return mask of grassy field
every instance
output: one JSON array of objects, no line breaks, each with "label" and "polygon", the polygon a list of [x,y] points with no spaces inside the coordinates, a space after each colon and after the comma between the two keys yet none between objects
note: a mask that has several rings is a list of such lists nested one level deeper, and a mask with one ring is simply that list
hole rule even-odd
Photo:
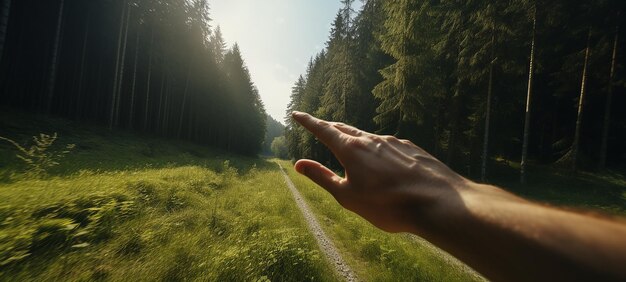
[{"label": "grassy field", "polygon": [[59,131],[58,144],[75,143],[76,148],[42,179],[36,179],[22,174],[25,168],[15,156],[15,150],[7,143],[0,146],[0,281],[66,281],[93,280],[126,281],[160,280],[245,281],[270,279],[276,281],[335,280],[336,276],[320,253],[283,182],[276,165],[263,160],[237,157],[189,144],[144,138],[122,133],[111,133],[103,129],[94,129],[60,120],[28,122],[16,117],[2,120],[2,135],[23,142],[39,132]]},{"label": "grassy field", "polygon": [[[59,151],[68,143],[76,147],[44,175],[36,177],[28,173],[28,166],[15,156],[16,150],[7,142],[0,143],[0,281],[73,281],[96,280],[114,281],[161,280],[241,281],[262,280],[285,281],[333,281],[339,279],[319,250],[284,183],[277,165],[274,161],[236,156],[185,142],[166,140],[100,128],[84,124],[17,113],[0,112],[0,135],[25,144],[36,134],[58,132],[59,137],[50,151]],[[378,230],[351,212],[343,210],[325,191],[294,171],[290,161],[277,161],[284,167],[351,268],[365,281],[477,281],[483,279],[457,261],[421,240],[404,234],[389,234]],[[604,174],[584,173],[573,176],[563,172],[535,167],[531,168],[531,186],[515,185],[515,166],[503,165],[494,169],[494,182],[524,196],[546,202],[601,210],[618,215],[626,215],[626,180],[622,174],[614,172]]]},{"label": "grassy field", "polygon": [[[320,218],[323,226],[345,255],[346,259],[360,276],[369,281],[425,280],[430,281],[470,281],[483,279],[454,259],[440,253],[426,242],[401,234],[390,234],[380,231],[356,215],[341,208],[329,194],[305,177],[296,173],[289,161],[280,162]],[[518,173],[515,163],[499,163],[494,167],[492,183],[524,197],[555,206],[618,217],[623,219],[626,215],[626,178],[622,172],[610,171],[601,173],[595,172],[580,172],[576,174],[545,166],[532,166],[530,172],[531,177],[528,186],[517,183]]]},{"label": "grassy field", "polygon": [[294,183],[309,203],[314,212],[318,215],[318,219],[327,233],[334,241],[337,247],[344,254],[344,258],[362,280],[369,281],[480,281],[484,279],[450,256],[439,251],[427,243],[406,234],[392,234],[381,231],[355,214],[342,208],[328,193],[305,177],[295,172],[291,163],[287,161],[279,161]]},{"label": "grassy field", "polygon": [[490,182],[523,197],[549,204],[584,211],[599,212],[603,214],[626,218],[626,171],[613,169],[604,172],[582,171],[575,174],[566,169],[560,169],[545,165],[533,165],[529,167],[529,177],[527,186],[519,183],[519,164],[512,162],[502,162],[492,167]]}]

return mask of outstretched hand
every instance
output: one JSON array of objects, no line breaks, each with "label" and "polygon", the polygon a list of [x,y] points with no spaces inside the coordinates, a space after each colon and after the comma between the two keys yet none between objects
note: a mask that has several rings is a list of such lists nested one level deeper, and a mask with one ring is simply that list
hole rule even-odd
[{"label": "outstretched hand", "polygon": [[348,125],[320,120],[305,113],[293,112],[293,118],[311,132],[332,151],[345,169],[345,177],[340,177],[331,170],[312,160],[299,160],[295,167],[298,172],[308,177],[331,193],[342,206],[356,213],[383,230],[393,232],[410,232],[421,236],[465,262],[492,280],[515,281],[562,281],[581,280],[626,281],[626,270],[622,267],[626,261],[626,225],[619,222],[561,210],[527,201],[497,187],[473,182],[459,175],[422,149],[407,140],[400,140],[392,136],[381,136],[365,132]]},{"label": "outstretched hand", "polygon": [[415,216],[427,211],[431,211],[438,206],[441,199],[457,197],[459,189],[470,189],[469,180],[462,177],[425,151],[407,140],[400,140],[393,136],[381,136],[363,131],[345,124],[320,120],[306,113],[294,112],[292,117],[313,134],[331,150],[345,169],[345,177],[341,178],[328,168],[317,162],[305,159],[297,162],[294,168],[300,173],[305,175],[332,194],[341,205],[363,217],[379,228],[391,232],[418,232],[415,228],[420,226],[415,221]]}]

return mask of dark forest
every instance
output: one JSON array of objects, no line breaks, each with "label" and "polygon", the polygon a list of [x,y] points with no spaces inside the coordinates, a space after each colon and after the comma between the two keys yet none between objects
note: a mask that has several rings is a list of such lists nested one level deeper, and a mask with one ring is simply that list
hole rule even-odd
[{"label": "dark forest", "polygon": [[626,0],[337,0],[333,1],[135,0],[0,0],[0,281],[562,281],[626,281],[626,107]]},{"label": "dark forest", "polygon": [[[594,170],[608,166],[622,166],[626,158],[626,115],[619,108],[626,103],[623,60],[626,49],[622,34],[624,1],[366,1],[361,11],[355,12],[352,8],[354,1],[346,0],[343,7],[337,14],[325,50],[311,58],[308,70],[294,85],[288,113],[294,110],[309,112],[325,119],[344,122],[372,132],[393,135],[411,140],[462,173],[477,178],[487,179],[489,164],[499,161],[521,162],[522,180],[527,163],[550,164],[573,171],[581,168]],[[288,117],[287,137],[292,158],[312,158],[339,167],[330,153],[308,133],[293,125]]]},{"label": "dark forest", "polygon": [[120,128],[150,133],[154,135],[189,140],[243,154],[254,155],[260,151],[265,131],[265,111],[257,90],[252,81],[237,44],[228,50],[218,27],[211,28],[208,1],[78,1],[72,0],[50,1],[25,0],[15,1],[3,1],[4,7],[0,27],[1,52],[0,73],[1,104],[34,112],[92,122],[106,126],[111,129]]}]

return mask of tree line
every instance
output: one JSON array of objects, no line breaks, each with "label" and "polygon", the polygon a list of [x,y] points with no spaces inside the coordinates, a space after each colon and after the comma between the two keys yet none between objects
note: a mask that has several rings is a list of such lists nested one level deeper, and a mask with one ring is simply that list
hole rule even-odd
[{"label": "tree line", "polygon": [[207,0],[99,0],[91,1],[69,0],[39,1],[33,0],[2,0],[2,12],[0,16],[0,105],[102,124],[111,129],[120,128],[144,132],[160,136],[190,140],[244,154],[255,154],[260,151],[265,132],[266,114],[257,89],[252,81],[238,45],[227,48],[219,27],[212,28]]},{"label": "tree line", "polygon": [[284,125],[277,121],[269,115],[267,115],[266,124],[267,129],[266,130],[265,139],[263,145],[262,154],[267,156],[276,155],[271,148],[273,143],[275,139],[280,137],[284,135],[284,129],[285,131]]},{"label": "tree line", "polygon": [[[488,167],[496,160],[520,162],[520,182],[526,182],[526,168],[529,161],[560,166],[570,170],[604,168],[608,165],[623,165],[626,155],[626,112],[618,110],[626,103],[623,58],[626,49],[622,41],[623,12],[626,2],[614,0],[587,1],[541,0],[409,1],[366,0],[358,12],[353,9],[354,0],[342,0],[343,7],[336,14],[325,49],[311,59],[306,72],[294,84],[287,112],[295,110],[308,112],[325,119],[352,124],[367,131],[393,135],[411,140],[466,175],[485,180],[489,176]],[[291,158],[312,158],[335,167],[340,167],[330,152],[310,134],[287,118],[286,136]]]}]

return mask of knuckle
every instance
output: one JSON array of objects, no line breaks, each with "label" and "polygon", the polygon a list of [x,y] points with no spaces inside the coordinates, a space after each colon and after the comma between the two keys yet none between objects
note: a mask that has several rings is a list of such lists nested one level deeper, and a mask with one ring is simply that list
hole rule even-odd
[{"label": "knuckle", "polygon": [[358,139],[350,137],[351,138],[346,138],[345,141],[346,146],[351,147],[359,146],[360,145],[360,141]]},{"label": "knuckle", "polygon": [[361,148],[365,147],[365,146],[364,142],[360,139],[355,137],[350,137],[345,139],[345,145],[349,148]]},{"label": "knuckle", "polygon": [[385,150],[385,143],[384,143],[376,142],[378,143],[374,143],[374,153],[377,155],[381,155]]},{"label": "knuckle", "polygon": [[380,151],[385,147],[385,143],[377,142],[373,143],[375,144],[375,147],[376,151]]},{"label": "knuckle", "polygon": [[389,135],[384,135],[386,136],[382,136],[382,139],[388,142],[392,142],[397,141],[397,138],[395,136]]},{"label": "knuckle", "polygon": [[336,128],[343,132],[357,137],[362,136],[362,134],[361,130],[358,129],[349,125],[339,122],[337,122],[333,124],[335,128]]},{"label": "knuckle", "polygon": [[403,139],[404,140],[400,140],[400,142],[412,148],[417,149],[421,151],[422,151],[422,149],[409,140]]},{"label": "knuckle", "polygon": [[318,122],[317,120],[317,123],[319,126],[326,127],[330,126],[329,122],[323,120],[319,120]]}]

